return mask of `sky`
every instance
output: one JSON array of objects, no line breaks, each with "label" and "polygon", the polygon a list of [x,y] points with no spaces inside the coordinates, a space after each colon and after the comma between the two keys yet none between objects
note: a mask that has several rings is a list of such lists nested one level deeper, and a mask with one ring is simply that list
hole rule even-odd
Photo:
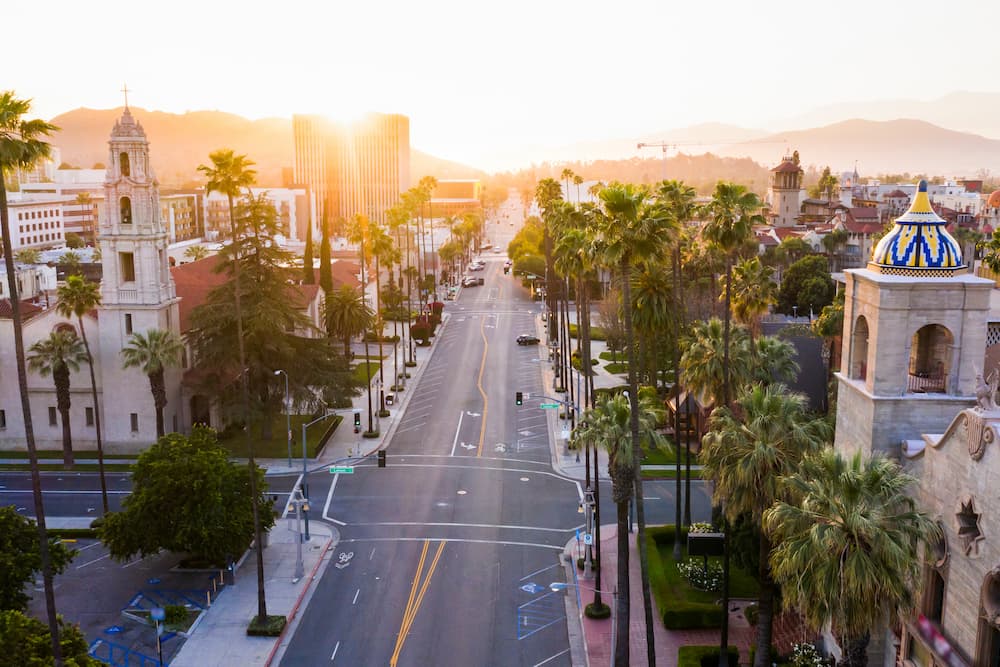
[{"label": "sky", "polygon": [[369,110],[409,115],[412,147],[490,170],[519,166],[548,148],[594,139],[630,138],[709,121],[780,131],[780,120],[837,102],[908,98],[928,100],[956,91],[999,92],[1000,86],[989,75],[1000,70],[995,31],[1000,22],[1000,1],[897,2],[843,0],[839,2],[692,0],[603,0],[507,0],[489,4],[476,0],[282,0],[175,0],[159,3],[111,0],[49,0],[42,13],[32,2],[5,2],[0,34],[7,62],[0,87],[33,99],[33,115],[48,118],[79,107],[108,108],[122,105],[122,83],[127,83],[131,105],[160,111],[221,110],[255,118],[313,112],[345,119]]}]

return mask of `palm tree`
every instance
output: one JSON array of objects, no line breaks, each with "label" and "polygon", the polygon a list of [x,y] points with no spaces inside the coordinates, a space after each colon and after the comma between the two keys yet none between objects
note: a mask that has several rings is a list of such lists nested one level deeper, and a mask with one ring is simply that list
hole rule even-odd
[{"label": "palm tree", "polygon": [[[633,460],[634,423],[639,422],[640,443],[646,446],[661,444],[662,437],[655,428],[662,415],[662,405],[653,392],[644,391],[638,402],[621,394],[605,398],[585,414],[580,426],[574,431],[574,437],[591,442],[607,451],[609,456],[608,468],[612,479],[612,497],[617,509],[617,545],[619,560],[617,583],[616,638],[614,662],[616,667],[626,667],[630,664],[628,603],[630,592],[628,568],[619,566],[623,554],[627,556],[629,549],[629,503],[633,496],[636,467]],[[637,404],[639,412],[633,420],[631,406]],[[601,606],[600,596],[595,592],[595,607]],[[595,587],[600,588],[599,579]]]},{"label": "palm tree", "polygon": [[194,245],[187,248],[184,253],[184,256],[194,262],[208,257],[210,251],[205,246],[199,245]]},{"label": "palm tree", "polygon": [[[256,171],[252,168],[254,164],[246,155],[236,155],[232,149],[221,149],[209,154],[211,165],[199,165],[197,169],[206,176],[206,193],[219,192],[227,196],[231,233],[231,242],[235,248],[240,234],[235,217],[234,200],[255,183]],[[242,284],[240,278],[240,258],[233,258],[234,302],[237,329],[238,351],[246,442],[248,450],[248,467],[251,497],[257,497],[257,482],[256,463],[250,425],[249,377],[246,371],[246,353],[243,332],[243,323],[241,299]],[[263,541],[257,502],[253,504],[253,518],[257,564],[258,608],[257,622],[263,623],[267,620],[263,560]]]},{"label": "palm tree", "polygon": [[379,365],[379,417],[389,417],[389,412],[385,406],[384,376],[383,349],[383,335],[384,323],[382,310],[381,283],[381,265],[383,261],[391,266],[395,258],[396,249],[390,236],[377,220],[371,219],[368,223],[368,232],[371,253],[375,260],[376,288],[377,299],[376,324],[378,339],[380,364]]},{"label": "palm tree", "polygon": [[183,345],[178,337],[169,330],[151,329],[144,334],[136,332],[131,336],[127,345],[121,352],[123,359],[123,368],[138,368],[148,377],[156,414],[156,427],[158,439],[165,435],[163,409],[168,404],[164,376],[165,368],[179,365]]},{"label": "palm tree", "polygon": [[52,375],[55,387],[58,409],[62,424],[62,440],[65,468],[72,468],[74,460],[70,419],[71,400],[70,391],[70,377],[72,372],[77,372],[81,363],[87,360],[87,354],[81,341],[72,330],[58,329],[50,334],[48,338],[38,341],[29,348],[30,355],[27,360],[29,369],[38,373],[44,377]]},{"label": "palm tree", "polygon": [[58,287],[57,292],[58,303],[56,307],[58,313],[64,317],[76,317],[86,356],[90,378],[95,425],[99,473],[101,485],[103,511],[105,515],[109,510],[105,473],[101,424],[101,411],[99,405],[93,359],[84,325],[83,316],[98,307],[101,302],[100,286],[96,283],[87,282],[79,276],[74,275],[67,278],[66,282]]},{"label": "palm tree", "polygon": [[93,207],[92,198],[90,194],[86,192],[76,194],[75,203],[82,208],[81,212],[85,214],[86,218],[82,223],[90,242],[93,247],[97,246],[96,231],[93,218]]},{"label": "palm tree", "polygon": [[763,527],[776,547],[769,558],[774,579],[781,585],[788,604],[798,609],[808,624],[817,631],[832,625],[845,655],[840,664],[860,667],[867,664],[866,650],[871,631],[880,627],[888,613],[895,611],[903,618],[914,606],[914,585],[919,573],[921,549],[939,539],[939,529],[929,517],[916,509],[916,500],[906,492],[915,479],[902,472],[899,465],[879,456],[863,459],[860,451],[847,460],[830,447],[820,454],[805,460],[797,473],[785,478],[795,502],[782,501],[763,513]]},{"label": "palm tree", "polygon": [[[362,291],[367,289],[368,284],[366,244],[370,245],[371,235],[371,223],[366,217],[360,214],[355,214],[348,226],[347,237],[351,242],[359,244],[359,248],[362,280]],[[369,359],[368,338],[366,333],[364,338],[365,364],[367,375],[368,424],[367,433],[375,433],[373,415],[373,410],[371,390],[371,372]],[[376,314],[374,318],[374,324],[380,324],[380,317]]]},{"label": "palm tree", "polygon": [[350,346],[350,339],[367,331],[372,327],[375,319],[374,311],[366,304],[363,297],[357,289],[349,285],[341,285],[327,296],[326,302],[325,319],[328,336],[339,338],[343,341],[345,358],[350,359],[351,355]]},{"label": "palm tree", "polygon": [[[760,525],[763,512],[779,500],[789,498],[784,489],[783,478],[796,473],[804,457],[819,450],[829,441],[831,430],[826,420],[809,418],[805,398],[798,394],[790,394],[783,385],[764,386],[759,384],[748,388],[738,397],[736,410],[722,406],[713,413],[700,457],[707,476],[714,481],[714,497],[719,504],[725,501],[725,511],[731,524],[741,515],[751,515],[754,525]],[[760,586],[758,632],[754,667],[766,667],[771,664],[769,649],[772,643],[772,627],[776,589],[768,563],[771,545],[766,533],[761,532],[759,538],[759,578]]]},{"label": "palm tree", "polygon": [[[628,376],[631,406],[632,454],[638,529],[638,536],[647,642],[648,664],[655,664],[655,654],[651,597],[649,587],[642,480],[639,468],[641,459],[639,425],[639,401],[637,381],[631,293],[632,269],[634,265],[661,259],[668,241],[676,230],[675,223],[661,206],[651,205],[649,193],[630,184],[613,184],[600,192],[608,222],[601,231],[600,242],[602,258],[608,265],[616,268],[622,287],[625,334],[628,345]],[[628,567],[628,550],[618,555],[620,567]],[[627,643],[627,634],[618,638]]]},{"label": "palm tree", "polygon": [[739,263],[733,268],[732,301],[733,315],[737,322],[747,327],[752,340],[760,334],[760,320],[777,301],[777,284],[772,280],[773,269],[763,264],[757,256]]},{"label": "palm tree", "polygon": [[24,116],[30,111],[31,101],[16,98],[14,91],[2,91],[0,95],[0,239],[2,243],[12,312],[15,358],[26,443],[29,455],[34,506],[39,543],[47,617],[54,662],[57,667],[63,664],[53,586],[53,574],[47,534],[37,455],[28,390],[21,310],[10,230],[5,177],[14,171],[30,169],[40,160],[51,156],[51,146],[44,139],[60,128],[39,119],[26,120]]}]

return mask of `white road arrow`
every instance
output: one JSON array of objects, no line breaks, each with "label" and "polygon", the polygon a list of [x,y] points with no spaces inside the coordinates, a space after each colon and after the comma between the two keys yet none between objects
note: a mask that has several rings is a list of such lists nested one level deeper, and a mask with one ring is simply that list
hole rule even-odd
[{"label": "white road arrow", "polygon": [[461,445],[464,449],[471,450],[476,449],[476,445],[472,444],[467,444],[463,442],[462,441]]},{"label": "white road arrow", "polygon": [[467,411],[466,414],[473,417],[477,417],[481,416],[481,413]]}]

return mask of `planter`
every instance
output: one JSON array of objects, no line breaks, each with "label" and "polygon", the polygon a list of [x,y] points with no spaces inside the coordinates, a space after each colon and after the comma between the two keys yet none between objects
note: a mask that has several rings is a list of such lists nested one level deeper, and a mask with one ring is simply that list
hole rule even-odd
[{"label": "planter", "polygon": [[724,556],[724,541],[725,537],[724,533],[689,533],[687,537],[687,550],[689,556]]}]

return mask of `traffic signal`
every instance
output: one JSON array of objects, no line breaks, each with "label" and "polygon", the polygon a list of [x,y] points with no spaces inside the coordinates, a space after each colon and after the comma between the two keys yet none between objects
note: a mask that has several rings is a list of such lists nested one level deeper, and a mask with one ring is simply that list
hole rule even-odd
[{"label": "traffic signal", "polygon": [[354,426],[359,427],[361,424],[361,416],[360,412],[354,412]]},{"label": "traffic signal", "polygon": [[379,450],[377,454],[377,467],[382,468],[386,467],[386,450]]},{"label": "traffic signal", "polygon": [[515,401],[516,405],[520,406],[523,405],[523,393],[519,391],[517,391],[515,397]]}]

